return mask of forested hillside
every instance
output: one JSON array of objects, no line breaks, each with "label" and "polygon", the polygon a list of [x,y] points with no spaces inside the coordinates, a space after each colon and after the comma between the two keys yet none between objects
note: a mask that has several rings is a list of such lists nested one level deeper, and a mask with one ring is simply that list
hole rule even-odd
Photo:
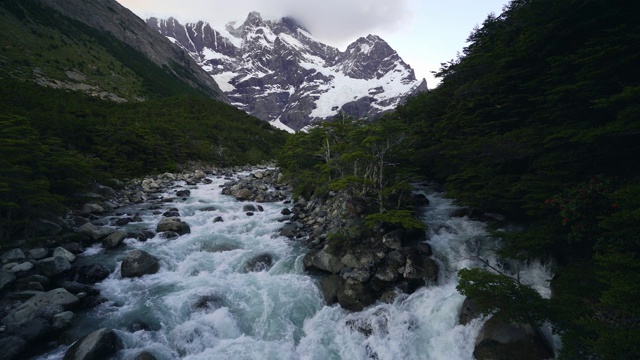
[{"label": "forested hillside", "polygon": [[[534,0],[513,0],[500,16],[491,15],[469,36],[469,44],[456,59],[444,64],[437,74],[443,82],[435,89],[411,99],[392,115],[345,136],[344,126],[337,124],[291,138],[280,162],[287,172],[297,173],[301,192],[322,194],[324,180],[333,188],[365,189],[362,197],[381,201],[369,210],[375,219],[403,224],[391,200],[398,200],[407,171],[442,183],[448,195],[473,208],[505,215],[520,231],[495,231],[503,256],[525,261],[539,259],[554,264],[556,275],[551,283],[553,298],[545,301],[512,278],[494,272],[462,271],[460,291],[476,298],[487,311],[498,311],[509,319],[537,324],[548,319],[563,337],[562,359],[636,359],[640,357],[640,312],[634,301],[640,297],[640,117],[640,26],[630,1]],[[338,145],[337,136],[356,143]]]},{"label": "forested hillside", "polygon": [[504,255],[523,259],[542,258],[555,260],[559,268],[552,284],[554,295],[548,316],[563,334],[563,358],[631,359],[640,357],[640,312],[633,302],[640,297],[640,70],[640,26],[629,1],[513,0],[501,16],[490,16],[469,36],[470,43],[459,57],[443,65],[438,74],[443,83],[433,91],[416,97],[398,110],[397,117],[415,129],[421,140],[419,147],[422,172],[442,182],[450,195],[468,205],[502,213],[523,224],[526,231],[499,235],[504,241]]},{"label": "forested hillside", "polygon": [[183,95],[136,103],[121,104],[67,91],[51,89],[19,81],[3,80],[0,89],[0,215],[1,240],[23,235],[30,221],[68,203],[93,179],[104,181],[113,177],[121,179],[141,175],[174,170],[190,161],[202,161],[220,166],[243,165],[273,159],[276,150],[284,143],[286,133],[223,103],[202,97]]}]

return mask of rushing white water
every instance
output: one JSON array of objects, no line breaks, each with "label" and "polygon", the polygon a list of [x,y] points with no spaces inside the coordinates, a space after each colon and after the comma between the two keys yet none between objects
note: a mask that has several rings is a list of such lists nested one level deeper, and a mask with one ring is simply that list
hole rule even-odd
[{"label": "rushing white water", "polygon": [[[431,202],[422,216],[430,228],[430,243],[441,269],[437,285],[420,289],[411,295],[402,295],[392,304],[376,304],[358,313],[352,313],[337,306],[325,306],[315,279],[305,274],[301,261],[307,247],[278,235],[280,212],[286,204],[261,204],[265,210],[249,217],[242,210],[243,204],[230,197],[221,195],[218,186],[225,180],[215,178],[213,184],[190,187],[191,195],[188,200],[164,204],[179,209],[182,219],[191,225],[191,233],[172,240],[162,239],[158,236],[144,243],[131,239],[126,240],[126,249],[115,252],[104,251],[97,247],[86,251],[81,261],[105,261],[117,265],[117,270],[107,279],[97,285],[108,302],[85,314],[73,331],[79,336],[102,327],[114,328],[126,345],[118,356],[122,359],[132,359],[144,349],[160,359],[380,359],[471,359],[475,338],[484,320],[477,319],[464,326],[458,324],[458,316],[464,297],[456,291],[458,269],[480,265],[472,258],[480,256],[495,264],[496,260],[490,250],[497,246],[485,234],[484,224],[463,218],[452,218],[448,215],[456,208],[451,201],[431,191],[424,191]],[[126,251],[134,248],[145,250],[161,260],[161,268],[158,273],[134,279],[121,278],[118,266]],[[548,295],[549,269],[533,263],[522,271],[522,278],[532,283],[544,295]],[[271,254],[275,265],[267,271],[245,272],[246,262],[260,254]],[[161,216],[147,212],[142,214],[144,222],[130,226],[154,228]],[[40,359],[61,359],[67,347],[61,347]],[[193,305],[205,296],[209,307],[198,308]],[[132,324],[144,324],[147,329],[132,331]],[[224,222],[213,223],[214,216],[223,216]],[[218,211],[198,211],[213,205]]]}]

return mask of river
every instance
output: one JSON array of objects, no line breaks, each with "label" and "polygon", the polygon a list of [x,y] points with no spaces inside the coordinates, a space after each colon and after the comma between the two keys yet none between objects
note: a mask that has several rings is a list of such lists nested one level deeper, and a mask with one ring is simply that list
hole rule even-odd
[{"label": "river", "polygon": [[[495,241],[487,237],[484,223],[449,216],[456,208],[452,201],[427,188],[419,190],[431,200],[421,216],[430,228],[429,240],[441,269],[437,285],[423,288],[410,295],[399,296],[393,304],[377,304],[355,314],[335,306],[326,306],[317,285],[318,279],[306,274],[301,263],[307,246],[278,235],[280,211],[289,205],[278,203],[262,203],[264,210],[247,217],[241,202],[221,194],[219,186],[228,180],[212,177],[212,184],[193,186],[176,183],[192,192],[186,200],[163,204],[165,208],[177,207],[183,220],[191,225],[191,233],[172,240],[162,239],[158,236],[145,242],[129,239],[125,240],[126,246],[117,250],[105,250],[97,245],[84,252],[77,263],[103,262],[116,270],[107,279],[96,285],[107,302],[83,314],[70,331],[76,338],[103,327],[114,328],[126,346],[118,354],[119,359],[132,359],[144,349],[159,359],[278,359],[356,360],[361,359],[395,360],[400,359],[472,359],[475,338],[485,319],[477,319],[464,326],[458,324],[458,316],[464,297],[456,291],[458,269],[481,265],[472,258],[479,256],[498,264],[490,249],[497,247]],[[119,265],[126,251],[141,248],[160,259],[161,267],[158,273],[134,279],[120,277]],[[549,296],[550,269],[535,262],[521,270],[521,278],[545,296]],[[155,228],[162,215],[154,215],[148,204],[117,210],[140,215],[144,222],[126,225],[132,228]],[[270,269],[256,272],[246,271],[245,266],[253,257],[269,253],[275,262]],[[62,359],[68,346],[62,346],[37,359]],[[225,221],[213,223],[215,216],[221,216]],[[214,206],[216,211],[200,211]]]}]

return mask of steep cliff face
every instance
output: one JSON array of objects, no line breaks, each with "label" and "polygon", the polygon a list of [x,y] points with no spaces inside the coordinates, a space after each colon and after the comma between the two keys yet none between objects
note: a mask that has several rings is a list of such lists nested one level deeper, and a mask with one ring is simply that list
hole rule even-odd
[{"label": "steep cliff face", "polygon": [[418,81],[413,71],[382,38],[372,35],[358,39],[343,52],[314,39],[310,33],[292,19],[286,18],[275,21],[264,21],[258,12],[251,12],[243,23],[232,22],[220,29],[202,21],[183,25],[173,18],[162,20],[155,18],[147,19],[147,25],[156,32],[165,36],[183,49],[215,79],[232,104],[259,118],[276,125],[298,130],[313,122],[330,118],[341,112],[359,117],[376,116],[395,107],[407,96],[427,89],[425,80]]},{"label": "steep cliff face", "polygon": [[225,101],[226,97],[211,77],[182,49],[155,32],[151,31],[142,20],[113,0],[37,0],[31,1],[5,0],[0,3],[0,48],[2,52],[0,56],[0,78],[10,78],[37,82],[41,85],[83,92],[91,95],[116,101],[137,101],[151,98],[182,94],[199,94]]}]

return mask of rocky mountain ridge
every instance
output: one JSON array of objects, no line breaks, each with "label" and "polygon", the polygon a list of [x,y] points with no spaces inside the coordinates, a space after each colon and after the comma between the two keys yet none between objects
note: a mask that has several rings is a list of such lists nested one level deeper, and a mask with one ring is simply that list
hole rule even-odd
[{"label": "rocky mountain ridge", "polygon": [[156,32],[165,36],[183,49],[215,79],[232,104],[263,120],[269,121],[274,125],[298,130],[317,120],[325,120],[335,116],[341,112],[358,117],[372,117],[393,109],[408,96],[427,89],[426,80],[418,81],[413,71],[383,39],[375,35],[359,38],[346,48],[344,52],[315,40],[307,30],[293,19],[288,18],[272,21],[263,19],[259,13],[251,12],[243,23],[231,22],[221,29],[203,21],[182,25],[178,20],[171,18],[165,20],[152,18],[146,20],[148,26]]},{"label": "rocky mountain ridge", "polygon": [[7,0],[0,3],[0,32],[4,35],[0,45],[4,52],[0,56],[0,78],[7,78],[32,81],[45,86],[83,92],[98,97],[120,102],[135,101],[180,94],[197,94],[227,102],[226,97],[211,77],[180,48],[147,27],[144,21],[114,0],[81,1],[77,0],[41,0],[31,1]]}]

